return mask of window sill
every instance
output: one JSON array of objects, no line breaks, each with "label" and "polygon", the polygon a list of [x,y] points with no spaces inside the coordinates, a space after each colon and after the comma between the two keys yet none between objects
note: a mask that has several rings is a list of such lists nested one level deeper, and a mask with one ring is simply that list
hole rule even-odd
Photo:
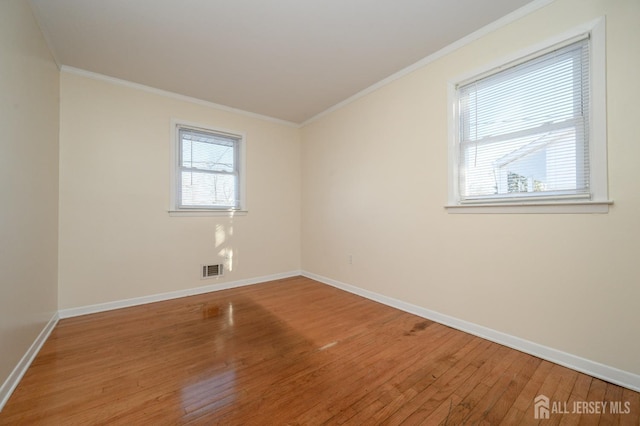
[{"label": "window sill", "polygon": [[614,202],[608,200],[606,201],[557,202],[524,202],[504,204],[489,203],[483,204],[447,205],[445,207],[448,213],[457,214],[601,214],[608,213],[610,205]]},{"label": "window sill", "polygon": [[170,217],[209,217],[213,216],[218,217],[227,217],[244,216],[248,214],[248,210],[223,210],[201,209],[185,209],[183,210],[169,210],[168,212]]}]

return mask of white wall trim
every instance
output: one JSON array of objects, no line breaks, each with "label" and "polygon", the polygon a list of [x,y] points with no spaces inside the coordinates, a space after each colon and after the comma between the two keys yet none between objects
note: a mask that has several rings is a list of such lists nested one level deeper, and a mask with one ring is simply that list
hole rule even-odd
[{"label": "white wall trim", "polygon": [[[556,0],[536,0],[454,42],[434,53],[399,71],[300,123],[293,122],[259,114],[168,91],[101,74],[61,64],[55,51],[49,46],[53,56],[61,71],[136,89],[174,99],[188,102],[271,122],[296,128],[303,127],[334,111],[338,110],[351,103],[443,57],[481,38],[486,35],[542,8]],[[38,17],[37,9],[30,4],[32,10],[47,41],[47,35]]]},{"label": "white wall trim", "polygon": [[[476,214],[534,214],[538,213],[551,214],[576,214],[580,213],[599,214],[604,214],[609,212],[609,206],[613,204],[612,200],[607,201],[561,202],[560,201],[550,202],[533,202],[507,203],[501,204],[497,203],[493,204],[460,204],[446,205],[445,208],[449,213],[458,214],[465,214],[469,213]],[[455,182],[453,179],[449,182]]]},{"label": "white wall trim", "polygon": [[109,302],[79,307],[59,310],[58,314],[61,319],[124,308],[162,301],[223,290],[262,283],[275,280],[293,277],[302,275],[300,270],[293,271],[259,277],[228,282],[207,285],[205,286],[139,297]]},{"label": "white wall trim", "polygon": [[235,108],[176,93],[113,77],[64,65],[60,67],[61,72],[77,75],[117,85],[135,89],[176,100],[187,102],[207,107],[237,114],[282,125],[297,128],[301,128],[300,124]]},{"label": "white wall trim", "polygon": [[[247,214],[246,180],[247,170],[246,164],[247,136],[245,132],[194,122],[173,117],[170,123],[171,136],[170,141],[170,181],[169,185],[171,190],[169,212],[169,216],[223,216],[234,217],[236,212]],[[200,130],[209,133],[228,136],[237,141],[234,149],[236,153],[236,168],[239,184],[236,189],[239,193],[239,206],[222,209],[206,208],[196,209],[179,207],[178,190],[181,186],[180,171],[182,166],[179,160],[182,143],[179,136],[179,128],[187,128],[191,130]]]},{"label": "white wall trim", "polygon": [[337,288],[433,321],[511,348],[549,361],[635,391],[640,391],[640,375],[625,371],[571,354],[533,342],[495,330],[399,300],[303,270],[301,274],[306,277]]},{"label": "white wall trim", "polygon": [[392,307],[451,327],[485,339],[529,354],[635,391],[640,391],[640,375],[609,366],[495,330],[434,311],[406,302],[306,271],[297,270],[288,272],[182,290],[82,307],[61,310],[52,317],[5,381],[0,387],[0,412],[60,319],[150,303],[262,283],[301,275],[314,280]]},{"label": "white wall trim", "polygon": [[303,127],[369,94],[451,53],[477,40],[490,33],[516,21],[521,18],[532,13],[541,8],[546,6],[556,0],[535,0],[530,3],[458,40],[450,44],[436,52],[401,70],[353,95],[308,119],[301,123],[300,127]]},{"label": "white wall trim", "polygon": [[[566,31],[482,65],[450,79],[447,84],[448,98],[448,203],[445,207],[449,213],[482,213],[497,214],[546,213],[550,214],[585,213],[608,213],[612,201],[608,199],[606,96],[606,18],[602,16],[587,22],[584,22]],[[503,197],[499,199],[486,197],[481,199],[462,201],[459,185],[460,167],[460,139],[459,117],[462,112],[458,111],[457,88],[524,63],[581,40],[589,40],[590,90],[589,88],[590,106],[589,120],[590,128],[587,142],[590,155],[589,164],[589,194],[577,195],[538,197]]]},{"label": "white wall trim", "polygon": [[56,312],[39,334],[5,381],[0,387],[0,411],[1,411],[33,361],[59,320],[59,316]]}]

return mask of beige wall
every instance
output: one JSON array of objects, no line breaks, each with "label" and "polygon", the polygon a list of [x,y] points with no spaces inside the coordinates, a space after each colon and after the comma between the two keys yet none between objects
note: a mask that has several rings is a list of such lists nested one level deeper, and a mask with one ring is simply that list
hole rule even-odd
[{"label": "beige wall", "polygon": [[[59,308],[65,309],[282,273],[299,270],[300,260],[300,156],[299,129],[280,124],[176,99],[63,71],[61,76],[60,199],[60,263]],[[172,118],[247,134],[247,201],[249,212],[246,216],[229,217],[170,217],[167,211],[170,203],[170,147]],[[217,280],[199,279],[200,264],[227,263],[225,276]],[[225,258],[226,253],[232,253],[232,265]]]},{"label": "beige wall", "polygon": [[4,382],[22,357],[57,310],[58,169],[58,118],[59,73],[26,1],[4,0],[0,3],[0,193],[1,201],[0,218],[0,385]]},{"label": "beige wall", "polygon": [[[592,0],[559,0],[526,17],[496,31],[304,127],[302,155],[302,266],[304,270],[423,307],[636,374],[640,374],[640,308],[640,172],[637,166],[640,150],[637,128],[640,57],[639,1],[635,0],[598,1]],[[443,207],[447,201],[447,82],[479,67],[557,35],[605,14],[607,22],[609,196],[616,202],[607,215],[449,215]],[[353,265],[348,263],[348,255],[353,254]]]}]

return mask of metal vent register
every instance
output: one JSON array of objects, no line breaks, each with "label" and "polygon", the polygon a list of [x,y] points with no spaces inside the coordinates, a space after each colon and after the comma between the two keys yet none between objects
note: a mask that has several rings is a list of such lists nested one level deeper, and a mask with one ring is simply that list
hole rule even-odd
[{"label": "metal vent register", "polygon": [[223,264],[216,264],[212,265],[203,265],[202,268],[202,277],[200,278],[209,278],[213,277],[222,276],[224,271]]}]

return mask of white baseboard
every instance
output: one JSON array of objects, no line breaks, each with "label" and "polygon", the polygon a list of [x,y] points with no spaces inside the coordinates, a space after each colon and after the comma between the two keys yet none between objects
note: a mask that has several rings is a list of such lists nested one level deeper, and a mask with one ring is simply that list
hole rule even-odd
[{"label": "white baseboard", "polygon": [[2,385],[0,387],[0,411],[1,411],[15,389],[45,342],[59,320],[59,316],[56,312],[39,334]]},{"label": "white baseboard", "polygon": [[543,359],[635,391],[640,391],[640,375],[625,371],[571,354],[533,342],[431,310],[338,281],[306,271],[301,271],[303,276],[366,298],[439,323],[468,333]]},{"label": "white baseboard", "polygon": [[174,291],[170,292],[151,295],[80,307],[59,310],[58,314],[61,319],[94,313],[102,312],[117,309],[173,299],[200,294],[245,286],[281,279],[302,275],[300,270],[288,272],[247,279],[208,285],[200,287]]}]

